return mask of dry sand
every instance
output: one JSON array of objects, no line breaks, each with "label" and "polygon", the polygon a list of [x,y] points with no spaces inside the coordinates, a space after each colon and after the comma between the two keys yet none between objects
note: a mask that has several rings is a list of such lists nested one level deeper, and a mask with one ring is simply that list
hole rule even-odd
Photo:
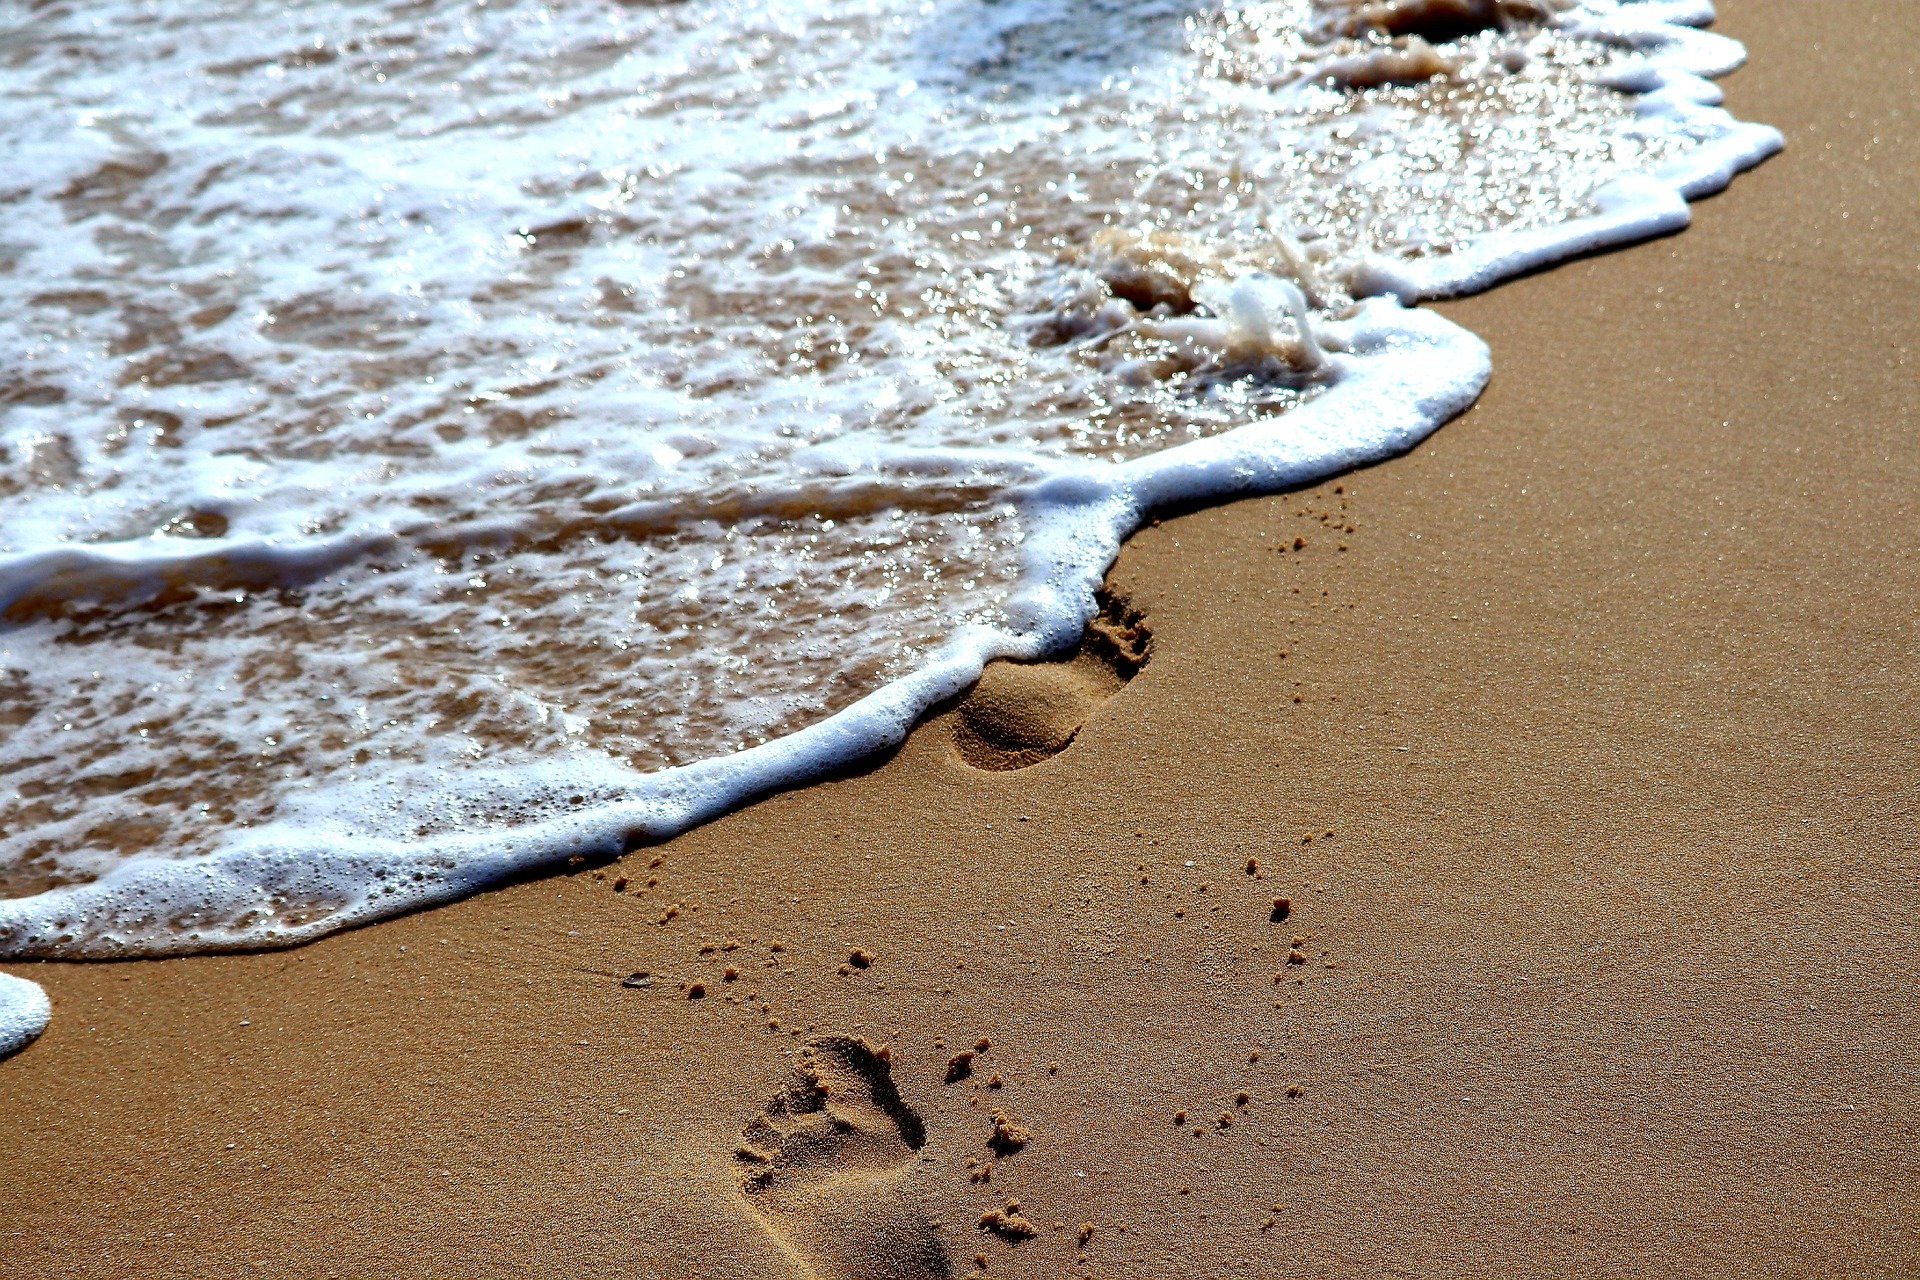
[{"label": "dry sand", "polygon": [[1025,769],[982,772],[960,759],[955,736],[1019,721],[1016,675],[969,730],[938,720],[877,768],[769,800],[663,847],[280,954],[93,966],[11,966],[47,985],[58,1012],[45,1038],[0,1070],[0,1273],[10,1277],[965,1275],[1191,1276],[1413,1273],[1863,1274],[1920,1272],[1920,1057],[1916,776],[1920,275],[1920,29],[1909,3],[1729,4],[1720,29],[1748,42],[1753,64],[1727,86],[1738,114],[1782,126],[1790,151],[1704,206],[1685,236],[1561,268],[1448,309],[1492,342],[1498,373],[1482,404],[1410,456],[1319,489],[1172,518],[1130,543],[1111,580],[1152,629],[1152,659],[1130,683],[1085,659],[1034,723],[1094,712],[1067,750]]}]

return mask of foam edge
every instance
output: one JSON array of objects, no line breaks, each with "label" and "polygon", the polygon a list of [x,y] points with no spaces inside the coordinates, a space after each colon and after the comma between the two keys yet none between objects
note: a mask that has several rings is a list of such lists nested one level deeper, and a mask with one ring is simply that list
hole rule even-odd
[{"label": "foam edge", "polygon": [[51,1018],[51,1002],[44,990],[37,983],[0,972],[0,1059],[4,1059],[18,1052],[34,1041],[45,1029]]}]

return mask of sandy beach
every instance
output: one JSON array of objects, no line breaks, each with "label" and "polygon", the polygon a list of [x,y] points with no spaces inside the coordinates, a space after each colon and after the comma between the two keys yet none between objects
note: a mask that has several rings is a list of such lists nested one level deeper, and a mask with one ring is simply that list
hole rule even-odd
[{"label": "sandy beach", "polygon": [[[1480,404],[1407,456],[1311,489],[1172,516],[1132,539],[1108,579],[1120,634],[1047,671],[995,673],[975,703],[930,719],[890,759],[758,803],[673,841],[285,952],[109,964],[7,964],[47,988],[57,1012],[45,1036],[0,1068],[0,1277],[624,1276],[1904,1275],[1920,1271],[1920,760],[1920,559],[1920,212],[1920,27],[1905,0],[1794,6],[1727,0],[1715,28],[1747,44],[1750,65],[1723,83],[1735,114],[1781,128],[1788,151],[1705,203],[1683,235],[1548,270],[1441,309],[1490,343],[1497,372]],[[1072,744],[1023,768],[993,769],[995,735],[1067,735]]]}]

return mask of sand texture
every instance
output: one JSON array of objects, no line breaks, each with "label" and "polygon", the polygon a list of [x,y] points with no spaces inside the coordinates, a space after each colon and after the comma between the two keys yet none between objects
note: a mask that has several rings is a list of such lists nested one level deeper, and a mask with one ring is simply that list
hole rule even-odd
[{"label": "sand texture", "polygon": [[1752,64],[1726,84],[1736,114],[1782,127],[1789,151],[1710,202],[1685,235],[1534,276],[1445,310],[1489,339],[1497,374],[1480,405],[1407,457],[1315,489],[1172,517],[1134,538],[1111,575],[1107,634],[1067,663],[990,675],[974,705],[944,713],[883,763],[763,802],[666,845],[282,953],[107,965],[8,965],[47,986],[57,1011],[46,1036],[0,1069],[0,1277],[864,1277],[1566,1274],[1913,1274],[1920,1271],[1920,756],[1920,508],[1920,28],[1908,0],[1797,5],[1728,0],[1718,28],[1748,43]]}]

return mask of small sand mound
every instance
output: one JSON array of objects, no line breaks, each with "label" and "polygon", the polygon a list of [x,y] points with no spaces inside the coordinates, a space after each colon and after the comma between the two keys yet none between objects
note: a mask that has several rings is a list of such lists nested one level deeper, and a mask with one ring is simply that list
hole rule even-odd
[{"label": "small sand mound", "polygon": [[1032,1140],[1033,1134],[1029,1127],[1020,1123],[1006,1111],[996,1109],[992,1114],[992,1130],[987,1144],[997,1155],[1005,1157],[1021,1150]]},{"label": "small sand mound", "polygon": [[979,1224],[980,1229],[993,1233],[1010,1242],[1018,1242],[1033,1238],[1039,1234],[1039,1226],[1022,1213],[1019,1200],[1010,1200],[1003,1209],[991,1209],[980,1217]]}]

